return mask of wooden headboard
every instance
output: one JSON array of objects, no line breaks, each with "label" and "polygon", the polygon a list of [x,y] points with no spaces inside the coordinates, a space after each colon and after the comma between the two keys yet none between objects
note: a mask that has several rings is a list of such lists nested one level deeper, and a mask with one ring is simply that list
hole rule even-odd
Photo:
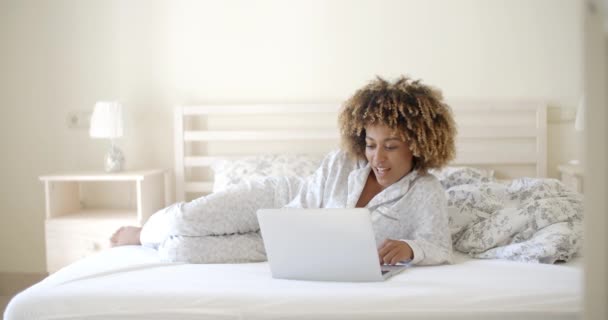
[{"label": "wooden headboard", "polygon": [[[312,104],[218,105],[176,106],[174,116],[176,200],[181,201],[193,197],[187,196],[210,193],[213,185],[213,175],[210,169],[211,164],[218,159],[270,153],[325,153],[338,147],[337,116],[340,104]],[[457,145],[457,157],[450,165],[479,167],[493,169],[498,178],[512,178],[524,176],[537,177],[547,177],[547,113],[545,104],[537,101],[479,101],[451,100],[447,102],[452,108],[458,128]]]}]

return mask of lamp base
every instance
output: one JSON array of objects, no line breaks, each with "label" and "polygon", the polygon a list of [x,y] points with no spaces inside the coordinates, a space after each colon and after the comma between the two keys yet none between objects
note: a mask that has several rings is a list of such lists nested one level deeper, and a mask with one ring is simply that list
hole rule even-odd
[{"label": "lamp base", "polygon": [[118,172],[123,171],[125,159],[122,151],[113,145],[105,157],[105,167],[104,165],[105,172]]}]

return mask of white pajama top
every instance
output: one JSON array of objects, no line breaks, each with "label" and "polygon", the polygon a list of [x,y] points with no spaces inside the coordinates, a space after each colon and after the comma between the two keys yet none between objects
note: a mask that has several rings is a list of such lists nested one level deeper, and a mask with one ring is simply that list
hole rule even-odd
[{"label": "white pajama top", "polygon": [[[256,214],[258,209],[287,207],[302,208],[354,208],[362,192],[371,169],[367,161],[351,159],[345,152],[338,150],[328,154],[314,174],[306,179],[287,177],[272,177],[244,182],[236,186],[197,199],[187,203],[177,203],[154,214],[143,227],[140,239],[143,245],[157,247],[163,260],[202,263],[221,263],[262,261],[266,259]],[[443,188],[437,179],[431,174],[420,174],[414,170],[372,198],[366,206],[370,210],[373,227],[378,245],[386,239],[401,240],[408,243],[414,254],[411,264],[428,265],[452,262],[452,242],[448,225],[447,202]]]}]

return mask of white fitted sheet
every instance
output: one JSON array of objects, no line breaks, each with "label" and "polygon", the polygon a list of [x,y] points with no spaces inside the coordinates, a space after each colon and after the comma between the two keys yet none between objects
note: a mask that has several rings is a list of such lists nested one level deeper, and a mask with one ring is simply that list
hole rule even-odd
[{"label": "white fitted sheet", "polygon": [[16,296],[7,307],[4,320],[33,319],[331,319],[477,319],[577,319],[582,309],[582,259],[578,258],[566,264],[551,265],[524,263],[500,260],[480,260],[457,254],[455,265],[414,267],[384,282],[360,283],[315,282],[272,279],[267,263],[234,264],[172,264],[159,262],[156,251],[144,247],[128,246],[110,249],[66,267]]}]

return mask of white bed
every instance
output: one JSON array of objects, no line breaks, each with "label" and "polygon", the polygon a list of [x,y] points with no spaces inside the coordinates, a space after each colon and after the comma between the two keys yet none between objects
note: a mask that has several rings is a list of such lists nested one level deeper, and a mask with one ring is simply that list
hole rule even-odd
[{"label": "white bed", "polygon": [[[476,259],[457,253],[454,265],[411,268],[385,282],[371,283],[343,283],[272,280],[267,263],[233,264],[173,264],[160,262],[154,250],[132,246],[110,249],[66,267],[15,297],[6,308],[5,320],[32,319],[396,319],[579,319],[582,308],[582,259],[578,258],[559,264],[540,264],[491,259]],[[218,159],[236,159],[261,152],[321,154],[337,146],[335,123],[337,106],[330,105],[258,106],[192,106],[175,108],[176,199],[190,199],[213,190],[213,173],[209,168]],[[501,179],[523,176],[546,177],[546,107],[542,104],[531,102],[451,102],[459,126],[458,157],[454,164],[493,169]]]},{"label": "white bed", "polygon": [[495,319],[577,319],[581,310],[582,280],[581,260],[577,260],[561,265],[545,265],[496,260],[480,260],[458,255],[454,265],[411,268],[385,282],[365,283],[335,283],[280,280],[271,278],[267,263],[239,264],[169,264],[159,262],[155,251],[141,247],[130,246],[112,249],[78,262],[63,269],[16,297],[10,304],[5,315],[6,320],[27,319],[272,319]]}]

